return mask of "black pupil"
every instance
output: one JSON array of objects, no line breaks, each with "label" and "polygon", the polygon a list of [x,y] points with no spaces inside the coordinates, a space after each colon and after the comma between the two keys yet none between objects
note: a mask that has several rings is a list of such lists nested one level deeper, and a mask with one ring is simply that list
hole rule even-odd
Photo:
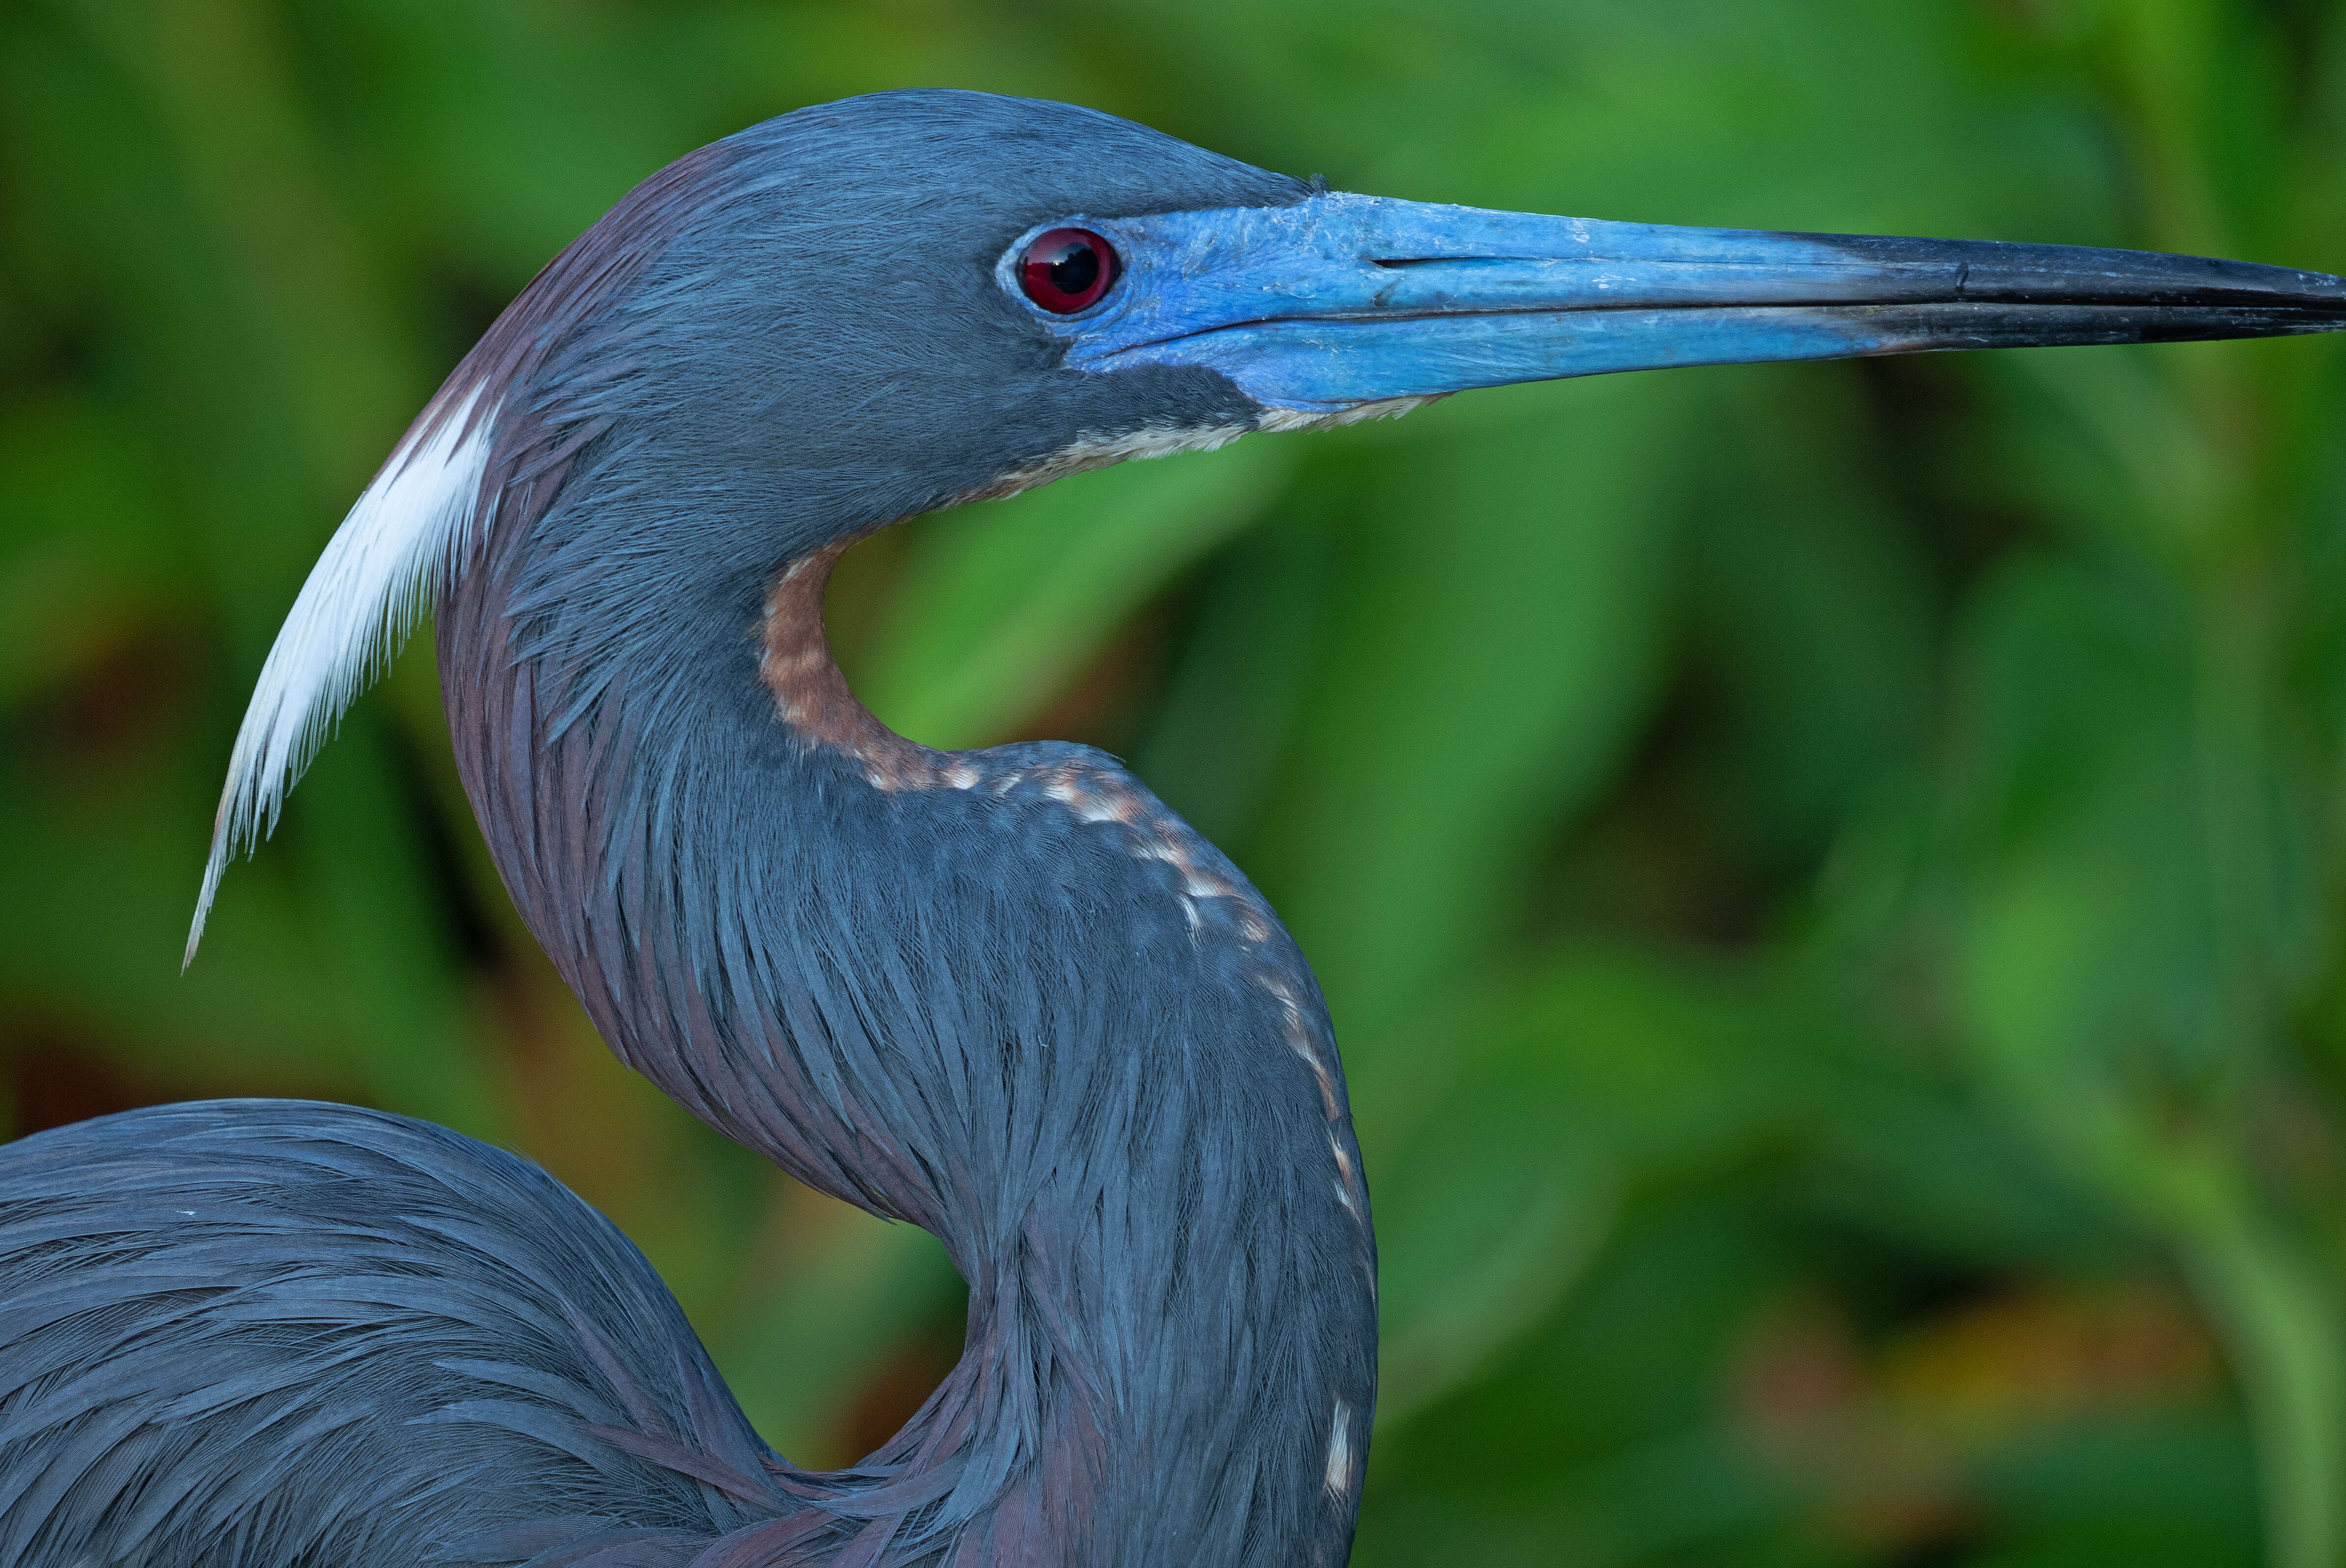
[{"label": "black pupil", "polygon": [[1091,288],[1100,274],[1100,260],[1096,249],[1080,241],[1069,243],[1049,268],[1049,277],[1054,287],[1068,296],[1080,296]]}]

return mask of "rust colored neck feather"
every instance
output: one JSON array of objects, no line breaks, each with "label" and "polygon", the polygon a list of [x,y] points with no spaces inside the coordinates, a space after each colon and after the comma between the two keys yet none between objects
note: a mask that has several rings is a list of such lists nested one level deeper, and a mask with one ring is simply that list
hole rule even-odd
[{"label": "rust colored neck feather", "polygon": [[835,563],[855,541],[852,539],[827,545],[791,563],[769,588],[765,605],[760,677],[775,697],[782,720],[809,742],[837,752],[859,763],[873,787],[888,790],[933,787],[954,763],[954,756],[913,742],[888,728],[852,692],[829,647],[823,616],[825,591]]}]

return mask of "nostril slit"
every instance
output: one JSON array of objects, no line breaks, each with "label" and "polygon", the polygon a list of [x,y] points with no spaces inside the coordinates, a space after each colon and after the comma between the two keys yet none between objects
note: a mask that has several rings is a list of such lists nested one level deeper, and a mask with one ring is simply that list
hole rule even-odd
[{"label": "nostril slit", "polygon": [[1484,265],[1516,261],[1522,259],[1471,255],[1425,257],[1366,258],[1370,264],[1382,268],[1397,269],[1434,265]]}]

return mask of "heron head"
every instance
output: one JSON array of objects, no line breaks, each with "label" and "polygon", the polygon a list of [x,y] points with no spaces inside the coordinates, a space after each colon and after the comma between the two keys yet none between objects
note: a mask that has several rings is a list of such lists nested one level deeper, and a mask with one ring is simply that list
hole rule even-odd
[{"label": "heron head", "polygon": [[[869,96],[781,116],[705,149],[696,176],[665,197],[647,239],[658,252],[581,342],[595,358],[624,368],[607,398],[613,421],[651,430],[684,461],[753,487],[769,476],[794,511],[820,511],[828,528],[850,532],[1117,458],[1222,441],[1258,428],[1263,406],[1219,366],[1133,361],[1107,374],[1068,351],[1064,324],[1018,283],[1015,258],[1067,213],[1096,225],[1171,212],[1247,214],[1283,210],[1311,199],[1314,188],[1089,108],[959,91],[906,91]],[[1133,295],[1113,253],[1065,246],[1058,272],[1087,298],[1120,310]]]},{"label": "heron head", "polygon": [[1515,213],[1346,194],[1252,168],[1114,117],[1065,105],[956,92],[882,94],[784,116],[728,139],[633,300],[640,331],[665,343],[661,372],[695,412],[688,439],[718,443],[735,471],[780,467],[871,523],[1103,463],[1394,411],[1461,390],[1622,370],[1987,347],[2137,341],[2323,331],[2346,325],[2346,283],[2321,274],[2226,261],[2057,246],[1695,229]]}]

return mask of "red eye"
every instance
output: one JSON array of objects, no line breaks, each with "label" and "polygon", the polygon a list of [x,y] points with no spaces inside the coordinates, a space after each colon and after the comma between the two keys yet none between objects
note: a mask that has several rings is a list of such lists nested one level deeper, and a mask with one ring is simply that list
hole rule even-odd
[{"label": "red eye", "polygon": [[1099,300],[1115,282],[1119,270],[1117,256],[1107,240],[1097,234],[1079,229],[1061,228],[1044,232],[1028,246],[1018,263],[1021,284],[1027,297],[1043,309],[1060,315],[1080,311]]}]

